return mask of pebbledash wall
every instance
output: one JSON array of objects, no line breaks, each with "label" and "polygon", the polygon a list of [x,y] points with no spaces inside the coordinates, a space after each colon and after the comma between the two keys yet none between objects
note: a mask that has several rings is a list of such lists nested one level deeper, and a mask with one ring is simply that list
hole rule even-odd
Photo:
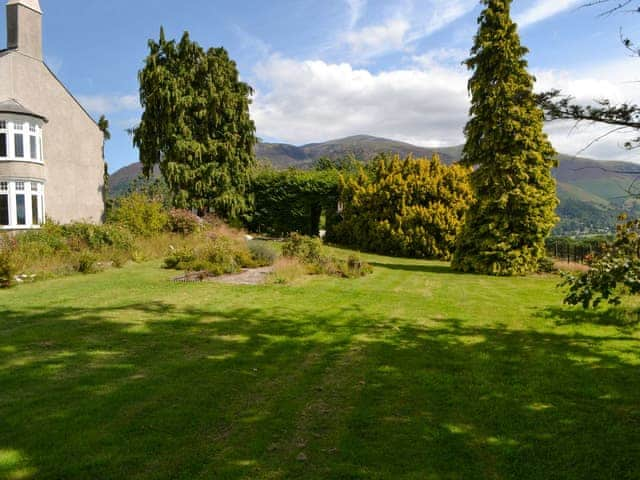
[{"label": "pebbledash wall", "polygon": [[7,49],[0,51],[0,229],[11,230],[38,228],[45,216],[62,223],[81,220],[99,223],[104,215],[103,190],[104,186],[103,135],[95,122],[45,64],[42,55],[42,12],[38,0],[9,0],[7,4]]}]

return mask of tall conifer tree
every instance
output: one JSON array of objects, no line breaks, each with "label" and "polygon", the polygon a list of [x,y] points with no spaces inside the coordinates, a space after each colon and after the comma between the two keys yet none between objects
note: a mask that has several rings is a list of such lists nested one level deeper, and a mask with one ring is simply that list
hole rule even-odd
[{"label": "tall conifer tree", "polygon": [[471,118],[465,129],[466,141],[462,157],[462,164],[476,167],[470,178],[477,199],[468,212],[465,225],[458,239],[452,266],[459,271],[504,275],[526,274],[535,271],[545,252],[544,241],[556,222],[555,210],[558,202],[551,170],[556,165],[555,152],[543,130],[543,112],[537,107],[533,91],[534,78],[527,71],[527,62],[524,58],[529,51],[521,45],[516,25],[510,17],[510,0],[482,0],[486,7],[478,18],[479,27],[467,66],[473,73],[468,86],[472,99],[470,114]]},{"label": "tall conifer tree", "polygon": [[140,125],[134,129],[134,144],[140,148],[140,159],[147,176],[158,166],[171,192],[174,205],[181,208],[193,208],[202,213],[210,209],[224,217],[236,217],[245,210],[250,168],[254,163],[255,127],[249,112],[252,90],[250,86],[240,81],[236,65],[223,48],[204,49],[190,39],[186,31],[180,41],[167,40],[161,28],[159,42],[149,41],[150,52],[139,75],[141,104],[144,109]]}]

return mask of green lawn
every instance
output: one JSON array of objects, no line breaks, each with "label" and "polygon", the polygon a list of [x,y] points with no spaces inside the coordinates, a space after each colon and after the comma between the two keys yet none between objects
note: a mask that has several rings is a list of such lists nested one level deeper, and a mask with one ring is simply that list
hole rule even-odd
[{"label": "green lawn", "polygon": [[235,286],[212,284],[173,284],[168,273],[152,262],[97,274],[52,280],[0,292],[0,478],[67,479],[564,479],[640,479],[640,326],[611,312],[595,314],[562,307],[557,277],[499,278],[455,275],[442,263],[367,257],[376,264],[374,275],[356,280],[314,278],[295,286]]}]

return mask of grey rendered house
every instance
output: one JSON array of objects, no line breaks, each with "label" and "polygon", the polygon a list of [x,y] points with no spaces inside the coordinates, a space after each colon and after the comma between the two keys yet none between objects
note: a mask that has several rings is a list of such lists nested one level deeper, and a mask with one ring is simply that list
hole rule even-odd
[{"label": "grey rendered house", "polygon": [[103,192],[104,184],[103,135],[96,123],[58,79],[43,61],[42,42],[42,12],[38,0],[9,0],[6,5],[7,21],[7,49],[0,51],[0,230],[18,230],[36,228],[43,223],[45,216],[62,223],[80,220],[99,223],[104,213]]}]

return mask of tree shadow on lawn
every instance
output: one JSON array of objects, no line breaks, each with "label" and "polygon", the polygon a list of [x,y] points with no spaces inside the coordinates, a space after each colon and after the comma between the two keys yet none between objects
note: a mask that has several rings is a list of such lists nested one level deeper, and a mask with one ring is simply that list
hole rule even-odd
[{"label": "tree shadow on lawn", "polygon": [[[162,303],[113,308],[18,310],[3,313],[0,346],[0,477],[59,479],[110,478],[322,479],[397,478],[459,479],[623,479],[640,478],[640,388],[638,339],[630,336],[565,335],[469,326],[459,319],[439,320],[435,328],[419,327],[410,319],[377,317],[348,306],[333,314],[301,309],[266,310],[247,308],[228,310],[178,308]],[[621,351],[602,348],[603,342],[633,344],[633,361]]]},{"label": "tree shadow on lawn", "polygon": [[453,271],[449,265],[415,264],[395,264],[391,263],[369,262],[372,266],[385,269],[394,270],[423,273],[448,274],[459,274],[459,272]]},{"label": "tree shadow on lawn", "polygon": [[548,307],[536,314],[539,318],[547,318],[555,320],[556,325],[560,326],[565,325],[577,325],[592,324],[596,325],[620,327],[626,331],[633,331],[640,323],[640,310],[632,310],[622,307],[608,307],[604,309],[586,309],[579,307]]}]

